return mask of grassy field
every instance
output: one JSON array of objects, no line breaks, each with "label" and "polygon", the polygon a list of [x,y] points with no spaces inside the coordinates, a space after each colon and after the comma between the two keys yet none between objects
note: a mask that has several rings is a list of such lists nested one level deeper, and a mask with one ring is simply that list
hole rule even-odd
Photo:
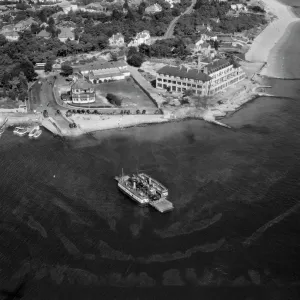
[{"label": "grassy field", "polygon": [[97,95],[102,95],[100,96],[106,97],[107,93],[111,93],[119,96],[122,100],[122,106],[139,107],[156,107],[151,100],[144,92],[134,81],[131,77],[127,78],[128,79],[118,81],[103,83],[95,85],[97,91]]}]

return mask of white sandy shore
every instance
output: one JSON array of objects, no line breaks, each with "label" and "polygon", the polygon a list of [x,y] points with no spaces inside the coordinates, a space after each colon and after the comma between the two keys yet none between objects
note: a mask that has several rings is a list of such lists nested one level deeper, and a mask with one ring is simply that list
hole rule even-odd
[{"label": "white sandy shore", "polygon": [[299,20],[293,12],[291,8],[281,3],[276,0],[261,0],[264,2],[266,11],[271,13],[279,18],[268,25],[255,39],[250,49],[246,54],[246,60],[253,62],[268,62],[268,58],[271,50],[277,44],[281,38],[285,33],[288,26],[292,23]]}]

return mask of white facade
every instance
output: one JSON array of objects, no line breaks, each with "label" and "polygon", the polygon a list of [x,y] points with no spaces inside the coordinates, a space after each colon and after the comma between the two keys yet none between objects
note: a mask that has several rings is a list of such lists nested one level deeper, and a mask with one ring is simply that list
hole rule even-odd
[{"label": "white facade", "polygon": [[137,47],[142,44],[145,44],[150,45],[151,41],[151,37],[149,31],[145,30],[137,34],[135,38],[128,44],[128,47]]},{"label": "white facade", "polygon": [[110,38],[109,39],[109,45],[112,47],[119,47],[123,46],[125,42],[124,39],[123,35],[119,33],[116,34],[115,34]]},{"label": "white facade", "polygon": [[231,7],[231,10],[233,10],[237,12],[247,12],[248,10],[247,6],[246,6],[243,4],[233,4],[229,7]]},{"label": "white facade", "polygon": [[202,70],[196,69],[186,69],[179,67],[164,67],[157,71],[156,82],[156,88],[161,89],[168,89],[173,92],[180,93],[189,90],[193,90],[194,93],[203,96],[216,94],[237,83],[245,78],[245,74],[241,67],[234,68],[232,64],[226,62],[222,65],[218,66],[213,69],[214,63],[206,65]]},{"label": "white facade", "polygon": [[175,3],[179,3],[182,1],[180,0],[166,0],[164,1],[169,3],[171,8],[173,8],[173,7]]}]

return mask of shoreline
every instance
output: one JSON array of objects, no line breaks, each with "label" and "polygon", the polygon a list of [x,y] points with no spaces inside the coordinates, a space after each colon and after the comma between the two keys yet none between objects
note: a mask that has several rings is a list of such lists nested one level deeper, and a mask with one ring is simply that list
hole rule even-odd
[{"label": "shoreline", "polygon": [[[241,64],[246,73],[247,78],[235,86],[230,88],[223,92],[212,97],[214,104],[204,109],[190,106],[177,108],[170,107],[164,108],[164,116],[150,115],[137,116],[132,115],[128,116],[106,116],[102,118],[90,115],[75,115],[70,118],[63,117],[68,124],[62,124],[52,119],[54,122],[43,118],[41,115],[34,115],[35,119],[39,118],[39,123],[49,131],[56,135],[64,137],[75,137],[99,131],[122,128],[141,127],[156,124],[176,122],[192,119],[200,119],[221,126],[230,128],[229,126],[219,121],[241,110],[246,104],[254,101],[260,97],[259,93],[255,92],[255,88],[259,86],[260,79],[253,80],[254,75],[273,77],[267,70],[271,68],[266,64],[271,54],[272,49],[278,44],[287,30],[288,26],[299,19],[292,10],[292,8],[276,0],[262,0],[267,13],[276,16],[276,19],[270,22],[267,26],[254,40],[250,48],[246,54],[246,61]],[[8,122],[11,126],[24,123],[21,119],[32,119],[24,124],[36,123],[30,115],[19,117],[11,115],[10,119],[15,119],[12,125]],[[70,130],[68,121],[77,123],[78,127]],[[277,51],[280,52],[280,45]],[[267,71],[267,75],[263,73]],[[220,100],[223,103],[219,104]]]}]

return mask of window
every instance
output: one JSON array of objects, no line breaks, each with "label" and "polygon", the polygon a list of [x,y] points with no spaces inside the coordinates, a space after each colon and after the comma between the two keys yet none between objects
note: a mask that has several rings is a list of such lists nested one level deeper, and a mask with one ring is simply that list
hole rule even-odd
[{"label": "window", "polygon": [[184,82],[181,84],[184,86],[186,86],[186,83]]},{"label": "window", "polygon": [[163,79],[163,82],[167,82],[167,80],[165,79]]},{"label": "window", "polygon": [[156,79],[159,81],[162,81],[162,79],[160,78]]},{"label": "window", "polygon": [[192,87],[196,87],[196,84],[192,84]]},{"label": "window", "polygon": [[162,87],[162,84],[158,83],[157,85],[158,87]]},{"label": "window", "polygon": [[189,83],[186,85],[189,87],[192,85]]},{"label": "window", "polygon": [[176,81],[172,81],[173,84],[176,84]]},{"label": "window", "polygon": [[172,86],[172,90],[175,91],[176,91],[176,86]]},{"label": "window", "polygon": [[168,83],[171,83],[171,80],[168,80]]}]

